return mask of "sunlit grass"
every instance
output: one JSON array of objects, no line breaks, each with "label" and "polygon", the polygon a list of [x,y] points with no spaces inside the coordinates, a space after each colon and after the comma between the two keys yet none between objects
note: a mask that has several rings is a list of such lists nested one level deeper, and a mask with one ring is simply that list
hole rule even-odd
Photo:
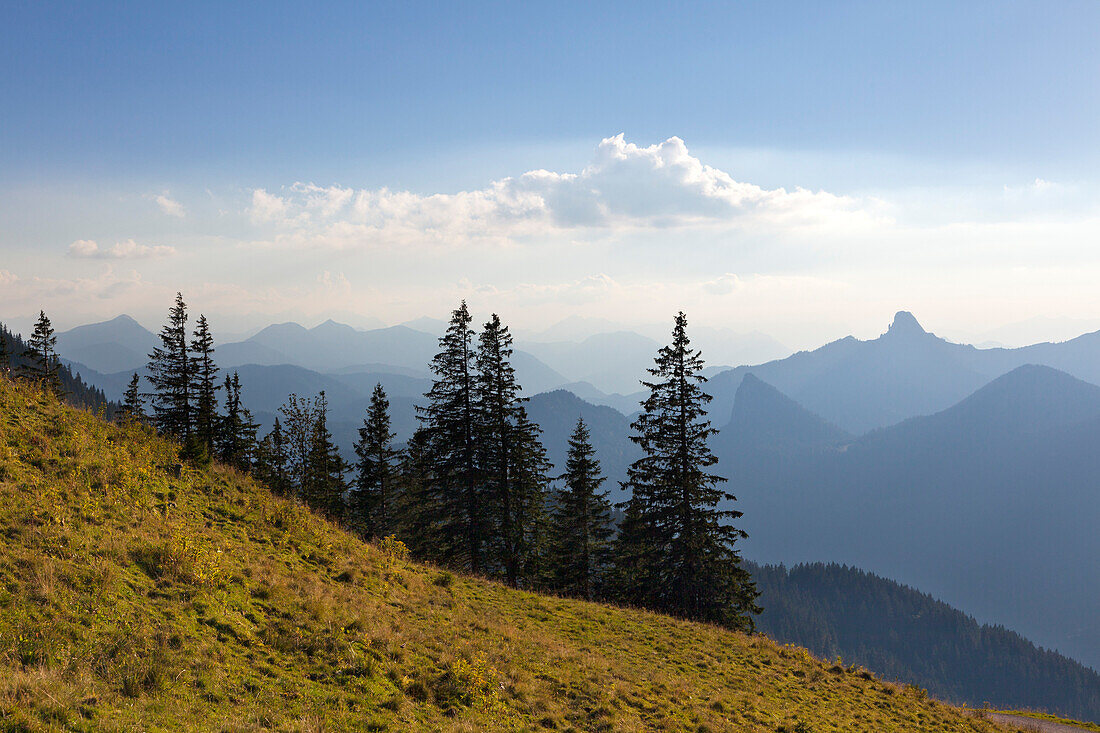
[{"label": "sunlit grass", "polygon": [[928,699],[923,690],[878,681],[863,670],[815,660],[806,651],[750,636],[643,612],[531,594],[408,561],[396,541],[371,546],[227,468],[177,468],[176,448],[140,426],[119,427],[58,404],[46,395],[0,379],[0,730],[486,730],[989,731],[1001,729],[959,709]]}]

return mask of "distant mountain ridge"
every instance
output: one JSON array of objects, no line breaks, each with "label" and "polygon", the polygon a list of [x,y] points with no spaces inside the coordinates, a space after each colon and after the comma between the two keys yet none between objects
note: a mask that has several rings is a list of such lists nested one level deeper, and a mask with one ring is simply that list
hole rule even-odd
[{"label": "distant mountain ridge", "polygon": [[544,342],[519,341],[516,347],[532,354],[558,372],[571,375],[573,379],[564,379],[562,384],[573,381],[590,383],[599,390],[609,393],[629,393],[639,390],[639,380],[647,376],[646,369],[651,367],[660,344],[652,339],[630,331],[619,331],[589,336],[580,341]]},{"label": "distant mountain ridge", "polygon": [[713,375],[708,386],[713,397],[712,411],[722,423],[730,415],[741,380],[750,372],[820,416],[847,431],[858,435],[920,415],[930,415],[953,405],[997,377],[1025,364],[1038,364],[1054,367],[1082,380],[1100,384],[1100,332],[1086,334],[1068,342],[1039,344],[1015,349],[980,349],[967,345],[953,343],[925,331],[911,314],[900,310],[884,335],[865,341],[849,337],[780,360],[752,366],[743,366]]},{"label": "distant mountain ridge", "polygon": [[[1071,341],[1013,349],[981,349],[952,343],[926,332],[911,315],[900,311],[886,334],[865,342],[850,337],[773,363],[715,373],[705,388],[716,396],[709,415],[720,431],[712,446],[720,460],[715,472],[727,477],[750,536],[743,546],[747,557],[765,562],[834,561],[858,566],[928,591],[981,620],[1001,621],[1040,643],[1100,668],[1100,623],[1092,599],[1100,596],[1100,535],[1094,526],[1100,514],[1100,388],[1079,376],[1091,373],[1100,382],[1100,334],[1087,334]],[[426,361],[390,372],[335,367],[332,373],[285,365],[241,365],[246,405],[267,422],[290,390],[309,395],[325,388],[333,410],[332,430],[348,456],[375,380],[391,391],[395,430],[403,441],[416,426],[414,406],[426,389]],[[630,461],[629,418],[591,403],[612,397],[590,385],[591,401],[566,393],[533,396],[529,409],[545,431],[543,440],[556,465],[578,414],[590,419],[611,488],[622,478]],[[365,338],[381,343],[413,329],[359,332],[333,323],[309,330],[292,324],[255,334],[254,347],[274,349],[299,339],[305,349],[347,348],[360,364],[380,365],[340,342]],[[99,376],[76,365],[88,381],[118,398],[130,372]],[[411,342],[434,354],[435,337],[421,333]],[[1073,366],[1078,376],[1042,364],[1043,359]],[[617,395],[626,409],[638,395]],[[218,346],[216,360],[221,361],[231,344]],[[77,348],[94,342],[75,340]]]},{"label": "distant mountain ridge", "polygon": [[767,383],[748,373],[743,378],[738,388],[730,422],[720,432],[717,439],[721,445],[736,445],[742,450],[749,448],[756,450],[783,450],[795,447],[809,448],[836,445],[852,439],[850,434],[806,409]]},{"label": "distant mountain ridge", "polygon": [[99,372],[110,373],[132,369],[148,360],[148,355],[159,343],[157,337],[128,315],[121,315],[109,321],[81,326],[57,334],[57,349],[66,359],[83,364]]},{"label": "distant mountain ridge", "polygon": [[[793,438],[806,428],[806,415],[790,423],[790,435],[773,437],[768,450],[734,437],[756,429],[738,422],[767,409],[733,409],[734,420],[717,436],[718,471],[729,478],[750,535],[742,547],[747,557],[765,562],[833,561],[857,566],[927,591],[982,620],[1001,622],[1043,645],[1100,669],[1100,623],[1094,600],[1100,596],[1100,535],[1095,526],[1100,514],[1100,388],[1046,366],[1027,365],[1002,376],[947,409],[853,438],[809,445]],[[786,397],[772,395],[778,413]],[[756,399],[767,391],[752,389]]]},{"label": "distant mountain ridge", "polygon": [[[837,427],[856,435],[949,407],[1000,375],[1027,363],[1048,365],[1100,385],[1100,331],[1059,343],[1046,343],[1013,349],[984,349],[953,343],[925,331],[911,314],[901,310],[881,337],[864,341],[850,337],[764,364],[721,369],[705,348],[703,356],[710,362],[708,391],[715,397],[710,410],[716,424],[728,422],[741,380],[750,372]],[[436,319],[419,319],[407,325],[361,330],[330,320],[309,329],[295,323],[271,324],[244,341],[216,344],[219,366],[296,364],[324,374],[370,364],[368,371],[425,375],[438,346]],[[543,342],[519,340],[514,359],[520,381],[530,394],[561,388],[571,389],[589,402],[609,405],[628,415],[637,409],[640,387],[660,343],[631,331],[595,333],[578,341]],[[64,357],[105,375],[142,367],[158,339],[127,315],[109,321],[79,327],[58,335]],[[711,339],[731,337],[724,329],[700,329]],[[574,332],[573,324],[563,322],[562,333]]]}]

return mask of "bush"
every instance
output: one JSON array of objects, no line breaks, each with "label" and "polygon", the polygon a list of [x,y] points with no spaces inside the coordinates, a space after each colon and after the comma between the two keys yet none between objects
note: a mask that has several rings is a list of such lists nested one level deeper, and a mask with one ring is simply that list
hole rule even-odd
[{"label": "bush", "polygon": [[395,535],[388,535],[378,542],[378,546],[384,557],[391,562],[404,562],[408,560],[409,556],[409,548],[401,541],[396,538]]},{"label": "bush", "polygon": [[466,707],[485,705],[492,702],[500,685],[497,672],[480,656],[471,661],[460,657],[449,665],[435,678],[433,686],[433,698],[437,705],[444,710]]},{"label": "bush", "polygon": [[216,585],[223,573],[221,562],[223,552],[205,547],[197,540],[173,535],[158,543],[142,543],[130,551],[131,559],[153,579],[166,579],[199,586]]}]

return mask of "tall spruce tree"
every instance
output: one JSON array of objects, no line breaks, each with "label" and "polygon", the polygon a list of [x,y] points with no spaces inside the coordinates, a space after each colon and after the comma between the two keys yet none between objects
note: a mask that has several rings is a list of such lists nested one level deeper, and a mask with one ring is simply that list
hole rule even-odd
[{"label": "tall spruce tree", "polygon": [[504,530],[509,532],[508,545],[512,550],[505,557],[506,580],[512,584],[534,588],[546,574],[548,563],[546,499],[548,494],[550,464],[541,440],[541,428],[529,419],[525,408],[520,404],[513,428],[512,453],[510,461],[512,468],[510,513],[498,513],[504,521]]},{"label": "tall spruce tree", "polygon": [[579,419],[570,438],[565,473],[560,477],[564,482],[564,489],[557,493],[550,526],[551,586],[561,593],[590,600],[604,594],[603,585],[611,564],[610,539],[614,532],[611,519],[611,507],[606,491],[599,490],[605,479],[591,442],[590,432],[583,419]]},{"label": "tall spruce tree", "polygon": [[218,435],[218,417],[216,391],[221,387],[217,383],[218,369],[213,360],[214,348],[214,341],[205,315],[199,315],[191,344],[194,404],[194,435],[195,439],[207,455],[214,456]]},{"label": "tall spruce tree", "polygon": [[381,384],[376,384],[363,426],[359,430],[359,440],[354,447],[357,458],[355,479],[350,499],[350,510],[353,522],[359,525],[368,537],[381,537],[394,533],[394,514],[393,497],[396,468],[394,462],[399,453],[391,446],[396,433],[392,432],[389,411],[389,402]]},{"label": "tall spruce tree", "polygon": [[424,457],[431,468],[421,489],[424,501],[438,511],[437,520],[430,525],[435,558],[459,568],[477,573],[484,570],[486,535],[485,499],[477,464],[476,431],[478,418],[474,397],[474,361],[472,320],[464,301],[453,312],[447,331],[439,340],[440,349],[430,365],[434,376],[432,388],[426,393],[427,407],[417,407]]},{"label": "tall spruce tree", "polygon": [[187,444],[192,434],[193,422],[192,404],[193,400],[193,365],[189,353],[187,337],[187,308],[181,293],[177,293],[175,303],[169,312],[168,321],[158,335],[161,343],[149,356],[149,380],[152,386],[153,421],[159,432],[176,437]]},{"label": "tall spruce tree", "polygon": [[722,501],[733,502],[735,497],[719,488],[725,479],[706,471],[717,462],[707,442],[716,431],[706,419],[706,405],[712,398],[703,391],[703,361],[699,352],[691,349],[686,331],[687,320],[682,311],[676,316],[671,345],[661,348],[650,371],[654,381],[643,383],[651,392],[642,404],[643,411],[632,425],[634,441],[645,454],[629,467],[627,484],[632,496],[623,505],[626,511],[617,546],[617,574],[623,599],[682,617],[712,622],[735,628],[752,629],[758,594],[748,572],[742,567],[735,543],[748,535],[731,523],[743,513],[718,507]]},{"label": "tall spruce tree", "polygon": [[63,393],[60,376],[60,364],[56,350],[56,336],[50,320],[42,310],[23,354],[24,360],[22,372],[26,378],[42,383],[59,395]]},{"label": "tall spruce tree", "polygon": [[303,486],[303,497],[307,504],[335,518],[340,518],[344,512],[344,494],[347,488],[346,474],[348,466],[341,456],[337,447],[327,426],[328,407],[325,392],[321,390],[316,403],[315,420],[312,427]]},{"label": "tall spruce tree", "polygon": [[121,407],[118,412],[119,418],[124,421],[135,421],[144,422],[147,418],[144,408],[144,399],[140,390],[140,376],[135,371],[124,394],[124,399]]},{"label": "tall spruce tree", "polygon": [[527,418],[511,361],[513,340],[508,329],[494,313],[481,332],[476,359],[476,378],[475,397],[478,421],[476,430],[477,460],[485,490],[485,504],[488,520],[488,548],[492,563],[513,587],[518,586],[527,572],[538,542],[539,516],[543,509],[548,464],[539,437],[539,428]]}]

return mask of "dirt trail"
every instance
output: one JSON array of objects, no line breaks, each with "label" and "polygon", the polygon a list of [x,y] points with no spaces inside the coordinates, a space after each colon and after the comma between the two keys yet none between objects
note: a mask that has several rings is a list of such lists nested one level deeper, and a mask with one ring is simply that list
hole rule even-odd
[{"label": "dirt trail", "polygon": [[1080,733],[1089,729],[1049,721],[1000,713],[989,712],[984,715],[990,720],[1010,725],[1025,731],[1040,733]]}]

